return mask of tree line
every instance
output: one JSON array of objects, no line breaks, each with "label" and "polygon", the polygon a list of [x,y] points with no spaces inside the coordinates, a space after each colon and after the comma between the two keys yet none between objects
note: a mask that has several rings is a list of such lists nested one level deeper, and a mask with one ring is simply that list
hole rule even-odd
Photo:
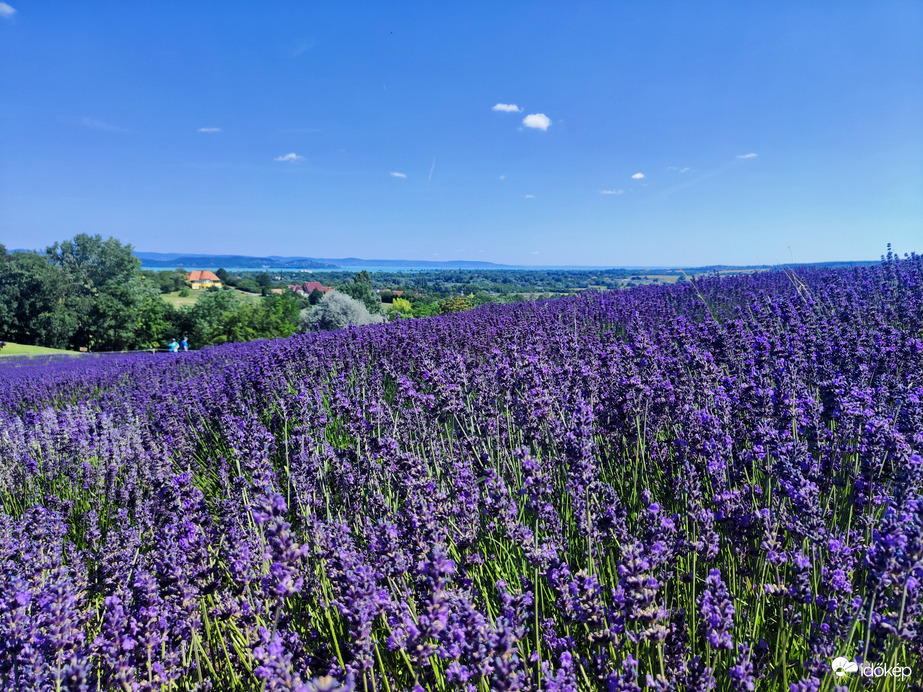
[{"label": "tree line", "polygon": [[80,234],[72,239],[51,245],[43,251],[9,252],[0,244],[0,339],[16,343],[74,350],[107,351],[161,348],[172,338],[187,337],[194,346],[266,338],[290,336],[298,329],[300,312],[303,306],[293,294],[270,294],[259,299],[247,300],[234,290],[208,290],[190,307],[174,307],[162,298],[163,293],[188,287],[184,275],[173,272],[142,273],[140,260],[132,254],[132,247],[113,238],[105,240],[99,235]]}]

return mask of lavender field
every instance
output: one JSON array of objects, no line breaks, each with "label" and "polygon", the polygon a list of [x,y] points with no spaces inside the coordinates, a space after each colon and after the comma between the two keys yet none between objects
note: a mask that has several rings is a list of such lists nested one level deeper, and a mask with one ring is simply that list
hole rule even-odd
[{"label": "lavender field", "polygon": [[[865,268],[764,273],[505,306],[489,305],[468,313],[214,348],[198,352],[0,364],[0,688],[14,690],[268,690],[394,692],[398,690],[905,690],[920,684],[923,645],[923,257],[913,256]],[[861,666],[837,677],[830,662],[841,655]]]}]

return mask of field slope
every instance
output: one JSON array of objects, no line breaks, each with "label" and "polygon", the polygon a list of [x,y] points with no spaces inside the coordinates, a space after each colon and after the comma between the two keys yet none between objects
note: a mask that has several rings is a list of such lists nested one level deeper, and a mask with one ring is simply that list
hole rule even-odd
[{"label": "field slope", "polygon": [[[178,356],[142,354],[56,362],[43,369],[0,365],[0,576],[6,587],[0,618],[0,682],[13,689],[316,690],[780,690],[907,689],[923,655],[923,260],[915,256],[870,267],[769,272],[502,306],[489,304],[468,313],[213,348]],[[838,679],[831,670],[836,656],[862,665]]]}]

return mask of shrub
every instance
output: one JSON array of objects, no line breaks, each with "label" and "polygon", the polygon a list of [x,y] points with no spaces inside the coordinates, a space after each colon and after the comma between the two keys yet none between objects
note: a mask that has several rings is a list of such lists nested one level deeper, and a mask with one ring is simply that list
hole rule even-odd
[{"label": "shrub", "polygon": [[315,325],[324,330],[332,330],[341,329],[351,325],[360,326],[384,321],[383,316],[371,314],[364,304],[351,297],[336,291],[328,292],[311,310],[306,309],[301,311],[301,331],[313,331]]}]

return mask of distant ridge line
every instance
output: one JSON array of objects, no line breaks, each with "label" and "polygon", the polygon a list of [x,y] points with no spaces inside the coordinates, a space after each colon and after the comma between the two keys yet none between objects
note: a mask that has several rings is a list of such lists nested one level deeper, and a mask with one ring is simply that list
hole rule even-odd
[{"label": "distant ridge line", "polygon": [[143,252],[135,251],[134,255],[139,258],[146,267],[154,268],[159,267],[170,268],[182,266],[201,268],[294,269],[348,269],[352,267],[374,268],[491,269],[542,270],[557,269],[594,271],[603,269],[693,271],[698,273],[727,270],[766,270],[776,268],[822,266],[827,267],[850,266],[864,266],[876,264],[881,260],[838,261],[750,265],[711,265],[694,267],[671,265],[599,265],[595,266],[573,265],[562,266],[552,265],[511,265],[483,261],[463,260],[437,261],[427,260],[340,258],[320,258],[272,255],[261,257],[238,255],[212,255],[208,254]]}]

